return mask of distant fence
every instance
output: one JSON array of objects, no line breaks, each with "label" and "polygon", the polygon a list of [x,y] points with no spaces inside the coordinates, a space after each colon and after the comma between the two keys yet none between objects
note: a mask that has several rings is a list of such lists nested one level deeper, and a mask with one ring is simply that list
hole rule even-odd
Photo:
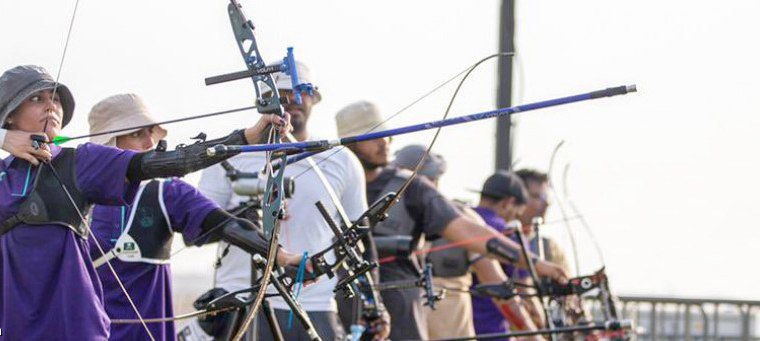
[{"label": "distant fence", "polygon": [[633,320],[642,331],[637,340],[665,341],[670,340],[700,341],[737,340],[744,341],[759,340],[757,315],[760,311],[760,301],[709,299],[657,297],[633,296],[618,296],[620,303],[619,318]]}]

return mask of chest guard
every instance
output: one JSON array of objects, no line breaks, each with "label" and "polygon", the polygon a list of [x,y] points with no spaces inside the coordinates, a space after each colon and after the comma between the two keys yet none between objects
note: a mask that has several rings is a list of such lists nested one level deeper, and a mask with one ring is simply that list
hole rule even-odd
[{"label": "chest guard", "polygon": [[[433,275],[436,277],[445,277],[447,278],[465,276],[468,272],[470,263],[469,264],[468,251],[460,247],[449,247],[438,251],[430,252],[427,256],[428,261],[432,262],[433,270]],[[432,250],[437,250],[438,248],[449,244],[449,241],[444,238],[437,238],[432,243]]]},{"label": "chest guard", "polygon": [[135,197],[125,230],[117,240],[113,248],[103,256],[93,262],[96,268],[101,266],[115,257],[124,262],[139,262],[153,264],[164,264],[169,262],[173,237],[173,232],[163,198],[164,179],[142,182]]},{"label": "chest guard", "polygon": [[[92,206],[79,188],[76,181],[76,150],[71,148],[63,148],[58,156],[51,162],[60,179],[60,183],[48,165],[40,165],[32,189],[27,197],[20,206],[19,212],[4,222],[0,230],[0,234],[3,234],[20,223],[32,225],[60,225],[70,228],[79,236],[86,239],[89,233],[79,214],[87,215]],[[64,190],[62,184],[66,187],[71,196],[71,200]]]},{"label": "chest guard", "polygon": [[[388,217],[384,220],[375,224],[372,228],[373,235],[382,236],[396,236],[400,235],[407,236],[411,235],[410,245],[404,248],[412,253],[420,248],[420,243],[424,240],[424,236],[417,227],[417,223],[408,211],[404,195],[400,195],[398,203],[393,206],[388,213]],[[385,193],[397,191],[402,185],[413,173],[407,170],[397,169],[393,177],[388,182],[380,193]],[[420,261],[415,257],[410,255],[410,259],[417,270],[421,270]],[[380,258],[396,255],[404,252],[391,252],[387,254],[379,254]]]}]

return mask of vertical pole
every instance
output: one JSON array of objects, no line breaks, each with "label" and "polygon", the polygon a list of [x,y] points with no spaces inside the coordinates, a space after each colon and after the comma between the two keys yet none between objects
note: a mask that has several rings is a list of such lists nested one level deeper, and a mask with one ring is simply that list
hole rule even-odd
[{"label": "vertical pole", "polygon": [[685,308],[685,316],[684,329],[684,333],[685,341],[690,341],[692,340],[691,333],[691,305],[686,303]]},{"label": "vertical pole", "polygon": [[[749,334],[750,326],[750,316],[752,305],[747,305],[745,306],[740,306],[740,310],[742,318],[742,332],[741,341],[750,341],[750,332]],[[745,309],[746,306],[746,311]]]},{"label": "vertical pole", "polygon": [[716,302],[714,306],[713,319],[713,325],[714,323],[713,332],[713,339],[714,341],[718,341],[719,337],[719,332],[720,316],[719,314],[720,304]]},{"label": "vertical pole", "polygon": [[[512,123],[510,114],[497,118],[496,141],[496,170],[510,170],[512,161]],[[515,19],[514,14],[515,4],[515,0],[502,0],[500,18],[499,52],[514,52],[514,35]],[[512,58],[498,58],[498,84],[496,100],[498,108],[508,107],[512,106]]]},{"label": "vertical pole", "polygon": [[651,303],[650,326],[650,333],[651,339],[652,341],[656,341],[658,340],[657,335],[657,305],[656,301]]},{"label": "vertical pole", "polygon": [[705,307],[707,303],[705,302],[698,306],[703,320],[703,326],[702,340],[707,341],[709,340],[709,327],[710,323],[709,318],[706,312]]}]

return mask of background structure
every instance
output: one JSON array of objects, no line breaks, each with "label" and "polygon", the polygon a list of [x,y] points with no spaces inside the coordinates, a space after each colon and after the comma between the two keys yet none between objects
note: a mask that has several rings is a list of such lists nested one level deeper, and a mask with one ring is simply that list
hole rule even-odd
[{"label": "background structure", "polygon": [[[760,31],[760,2],[749,0],[715,1],[520,1],[516,7],[515,105],[629,83],[638,83],[640,93],[516,116],[515,157],[518,167],[528,166],[546,170],[553,147],[564,140],[553,175],[560,186],[566,186],[593,229],[603,249],[615,291],[631,294],[759,299],[760,275],[755,271],[760,231],[758,150],[760,55],[755,35]],[[388,116],[482,57],[497,51],[499,1],[271,1],[242,1],[246,12],[256,25],[260,47],[269,61],[283,57],[287,46],[295,46],[297,57],[310,65],[324,98],[311,117],[311,130],[323,138],[335,135],[333,113],[354,100],[367,99],[377,102]],[[145,97],[158,118],[167,119],[251,105],[254,91],[248,80],[205,88],[203,77],[244,69],[226,17],[226,1],[81,0],[61,78],[77,97],[77,114],[65,133],[70,136],[88,132],[86,117],[90,107],[105,96],[133,91]],[[57,73],[74,1],[0,1],[0,67],[4,70],[19,64],[40,64]],[[453,198],[475,199],[472,193],[494,169],[494,122],[482,122],[444,130],[436,147],[452,164],[440,187]],[[466,84],[453,109],[452,116],[494,109],[496,63],[482,67]],[[214,137],[251,124],[254,113],[245,113],[169,126],[169,146],[186,142],[200,131]],[[204,289],[209,286],[213,248],[185,251],[173,262],[177,279],[204,276]],[[390,122],[393,127],[440,118],[454,87],[448,86]],[[587,235],[575,224],[583,273],[600,266]],[[428,144],[430,133],[394,138],[394,149],[412,143]],[[562,242],[568,241],[562,224],[544,229]],[[561,219],[556,207],[550,211],[548,221]],[[565,183],[561,177],[566,164],[572,165]],[[189,182],[198,181],[196,174],[186,177]]]}]

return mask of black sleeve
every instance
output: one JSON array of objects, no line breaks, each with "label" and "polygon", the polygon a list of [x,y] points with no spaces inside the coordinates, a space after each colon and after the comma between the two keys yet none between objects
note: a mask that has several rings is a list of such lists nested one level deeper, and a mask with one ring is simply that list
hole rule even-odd
[{"label": "black sleeve", "polygon": [[449,223],[460,216],[461,214],[454,204],[440,193],[430,181],[418,175],[411,183],[404,195],[408,210],[412,216],[421,228],[427,239],[433,239],[441,236],[442,232]]},{"label": "black sleeve", "polygon": [[180,177],[192,172],[200,170],[225,160],[237,154],[238,153],[225,153],[224,155],[210,156],[206,155],[206,150],[211,147],[221,144],[230,145],[242,145],[249,144],[245,137],[243,130],[238,130],[223,138],[217,139],[180,147],[173,151],[163,152],[154,150],[139,154],[131,159],[127,173],[127,177],[130,182],[138,182],[149,179],[164,177]]},{"label": "black sleeve", "polygon": [[204,220],[201,226],[204,233],[209,233],[216,236],[222,240],[240,248],[252,255],[256,253],[266,257],[269,243],[264,235],[262,230],[256,225],[248,220],[236,217],[221,209],[216,209],[208,214]]}]

